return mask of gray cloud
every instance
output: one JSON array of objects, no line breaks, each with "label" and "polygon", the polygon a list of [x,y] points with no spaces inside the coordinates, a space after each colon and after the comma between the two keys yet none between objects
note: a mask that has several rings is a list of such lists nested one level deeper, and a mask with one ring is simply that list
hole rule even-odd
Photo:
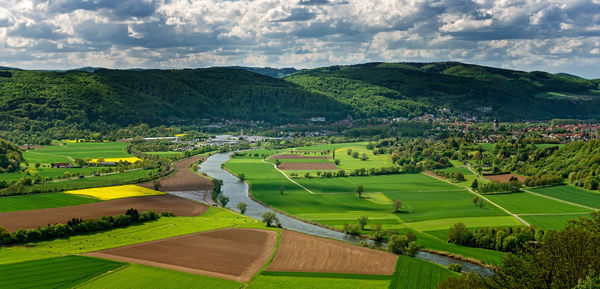
[{"label": "gray cloud", "polygon": [[144,67],[166,68],[205,65],[244,65],[309,67],[375,61],[424,61],[453,60],[527,70],[563,71],[590,77],[600,77],[596,67],[600,64],[600,4],[594,0],[566,0],[559,3],[531,0],[509,1],[479,0],[446,0],[426,1],[392,0],[304,0],[292,1],[270,0],[246,0],[230,1],[208,0],[40,0],[29,6],[18,0],[0,0],[0,59],[6,62],[0,64],[28,68],[69,68],[75,66]]}]

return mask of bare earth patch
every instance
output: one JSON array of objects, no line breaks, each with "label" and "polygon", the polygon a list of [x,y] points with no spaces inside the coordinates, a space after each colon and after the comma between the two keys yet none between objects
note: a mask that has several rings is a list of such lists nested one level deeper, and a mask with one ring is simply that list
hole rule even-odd
[{"label": "bare earth patch", "polygon": [[271,159],[331,159],[331,156],[306,156],[299,154],[280,154],[276,155],[269,157]]},{"label": "bare earth patch", "polygon": [[493,181],[503,182],[504,183],[508,183],[511,177],[516,177],[520,182],[524,182],[526,178],[527,177],[511,174],[500,174],[496,175],[485,175],[485,177]]},{"label": "bare earth patch", "polygon": [[202,214],[208,209],[207,205],[172,195],[160,195],[156,196],[149,196],[125,198],[80,205],[64,207],[22,211],[0,213],[0,225],[4,227],[11,232],[20,229],[31,229],[45,226],[49,224],[66,223],[73,218],[89,219],[104,216],[121,215],[125,213],[127,209],[132,208],[136,209],[141,212],[151,210],[158,212],[165,211],[173,212],[177,216],[197,216]]},{"label": "bare earth patch", "polygon": [[338,168],[332,163],[281,163],[278,167],[279,169],[284,170],[338,170]]},{"label": "bare earth patch", "polygon": [[[175,163],[176,172],[173,174],[160,180],[160,191],[170,192],[191,191],[212,191],[212,183],[209,179],[194,172],[190,169],[190,166],[202,159],[207,158],[204,156],[195,156],[177,162]],[[153,182],[139,184],[143,187],[153,189]]]},{"label": "bare earth patch", "polygon": [[243,282],[249,281],[266,262],[272,253],[277,239],[277,232],[264,230],[236,228],[238,229],[224,229],[165,239],[111,249],[86,254],[86,255],[114,260],[141,264],[171,269],[185,272],[205,275]]},{"label": "bare earth patch", "polygon": [[267,267],[268,271],[309,272],[346,273],[359,274],[388,275],[393,275],[398,256],[385,252],[361,247],[337,241],[317,237],[283,229],[279,249],[272,263]]}]

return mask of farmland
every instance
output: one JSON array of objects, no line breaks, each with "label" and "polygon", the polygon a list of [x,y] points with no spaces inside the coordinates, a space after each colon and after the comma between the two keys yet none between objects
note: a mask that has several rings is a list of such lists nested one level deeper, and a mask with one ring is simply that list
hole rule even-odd
[{"label": "farmland", "polygon": [[31,288],[35,287],[42,288],[70,288],[93,278],[108,271],[116,269],[124,265],[123,263],[80,256],[67,256],[63,257],[45,259],[5,265],[0,265],[0,288]]},{"label": "farmland", "polygon": [[545,213],[549,214],[562,213],[581,213],[592,212],[588,209],[559,202],[532,194],[525,192],[522,193],[491,195],[487,196],[487,198],[514,213],[521,214],[536,214]]},{"label": "farmland", "polygon": [[276,272],[264,272],[261,274],[257,275],[253,281],[249,284],[248,288],[253,289],[297,288],[298,289],[311,289],[315,288],[330,289],[361,288],[370,289],[377,289],[388,288],[391,278],[371,278],[371,276],[364,276],[348,274],[337,274],[325,273],[315,274],[299,273],[291,272],[293,273],[284,272],[281,274],[273,274]]},{"label": "farmland", "polygon": [[199,289],[203,288],[226,289],[237,289],[242,287],[242,284],[234,281],[216,278],[195,274],[135,264],[131,264],[118,271],[102,276],[78,288],[119,288],[124,289],[147,288],[156,288],[173,289],[180,288]]},{"label": "farmland", "polygon": [[50,164],[51,163],[63,163],[72,162],[78,158],[82,159],[111,158],[127,158],[131,157],[126,151],[127,143],[113,142],[91,143],[68,143],[68,142],[61,145],[53,145],[33,150],[23,152],[23,157],[30,163]]},{"label": "farmland", "polygon": [[577,187],[569,185],[564,186],[544,187],[539,188],[531,189],[533,192],[570,202],[594,208],[600,208],[600,193],[587,190]]},{"label": "farmland", "polygon": [[39,209],[59,207],[70,206],[96,202],[101,200],[91,197],[59,193],[46,193],[44,194],[27,195],[4,197],[0,198],[0,212],[4,212]]},{"label": "farmland", "polygon": [[76,190],[67,191],[64,193],[75,195],[83,195],[95,198],[102,200],[107,200],[132,197],[143,196],[160,195],[165,193],[138,186],[132,185],[123,185],[121,186],[104,187]]},{"label": "farmland", "polygon": [[443,280],[451,276],[456,276],[459,275],[449,270],[438,265],[427,262],[417,259],[404,256],[398,257],[397,270],[394,275],[394,278],[391,283],[389,288],[394,289],[427,289],[429,288],[434,289]]}]

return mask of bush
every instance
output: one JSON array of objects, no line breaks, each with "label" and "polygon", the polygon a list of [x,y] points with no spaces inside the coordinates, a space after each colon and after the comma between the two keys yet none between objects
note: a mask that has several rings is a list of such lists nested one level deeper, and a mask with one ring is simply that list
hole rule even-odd
[{"label": "bush", "polygon": [[393,253],[397,254],[401,254],[405,252],[405,248],[406,248],[409,242],[407,237],[403,235],[391,235],[388,241],[388,250]]},{"label": "bush", "polygon": [[279,221],[275,213],[271,212],[264,212],[262,216],[262,222],[263,222],[268,226],[266,227],[270,227],[273,225],[279,223]]},{"label": "bush", "polygon": [[360,225],[358,224],[351,224],[345,223],[343,229],[344,233],[351,235],[358,235],[360,232]]},{"label": "bush", "polygon": [[413,257],[415,257],[418,252],[419,252],[421,248],[416,241],[411,241],[413,242],[409,242],[407,247],[406,250],[406,255]]},{"label": "bush", "polygon": [[462,270],[463,268],[461,264],[450,264],[449,266],[448,264],[448,269],[455,272],[460,272],[458,273],[462,272]]}]

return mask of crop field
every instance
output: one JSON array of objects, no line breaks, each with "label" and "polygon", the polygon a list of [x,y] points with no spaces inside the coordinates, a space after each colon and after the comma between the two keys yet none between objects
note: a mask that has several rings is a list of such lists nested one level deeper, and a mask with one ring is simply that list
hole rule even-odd
[{"label": "crop field", "polygon": [[103,160],[105,162],[125,162],[134,163],[142,160],[136,157],[119,157],[117,158],[101,158],[103,159],[98,158],[90,159],[90,162],[93,163],[97,163],[100,161],[98,160]]},{"label": "crop field", "polygon": [[458,276],[458,274],[438,265],[415,258],[411,258],[406,256],[399,256],[394,277],[389,287],[391,289],[434,289],[443,280],[451,276]]},{"label": "crop field", "polygon": [[75,168],[52,168],[40,167],[39,169],[35,169],[33,166],[28,169],[29,174],[21,172],[5,173],[0,174],[0,180],[10,181],[11,180],[17,180],[25,176],[32,177],[37,174],[41,177],[44,178],[48,177],[54,179],[58,177],[63,176],[66,172],[72,175],[76,175],[82,173],[85,175],[90,175],[99,170],[99,169],[95,167]]},{"label": "crop field", "polygon": [[134,185],[123,185],[121,186],[102,187],[86,189],[65,191],[66,194],[79,195],[83,195],[88,196],[102,200],[107,200],[123,198],[132,197],[142,196],[161,195],[165,193]]},{"label": "crop field", "polygon": [[532,194],[524,192],[522,193],[502,194],[496,195],[487,195],[486,197],[492,201],[504,207],[513,213],[520,214],[531,214],[550,213],[554,214],[561,213],[582,213],[591,212],[591,210],[557,201]]},{"label": "crop field", "polygon": [[575,203],[594,208],[600,208],[600,193],[587,190],[575,186],[569,185],[562,185],[564,186],[543,187],[539,188],[531,189],[533,192],[570,202]]},{"label": "crop field", "polygon": [[492,225],[498,227],[511,226],[516,227],[524,225],[515,218],[507,215],[508,216],[498,216],[476,217],[463,217],[444,219],[438,219],[423,221],[408,223],[405,224],[411,228],[420,231],[447,229],[460,222],[464,223],[467,227],[471,228],[484,227]]},{"label": "crop field", "polygon": [[277,238],[277,232],[270,230],[262,230],[238,228],[234,229],[230,228],[205,232],[115,248],[86,254],[96,257],[142,264],[217,277],[238,281],[249,281],[270,257],[274,249]]},{"label": "crop field", "polygon": [[[338,228],[342,228],[345,223],[356,223],[356,219],[361,216],[369,216],[369,224],[380,223],[384,229],[409,230],[410,222],[430,221],[439,219],[451,226],[454,218],[468,218],[473,227],[483,223],[490,226],[500,226],[514,222],[506,218],[507,214],[489,203],[482,208],[477,207],[472,204],[473,195],[461,187],[443,182],[422,174],[396,175],[360,177],[294,179],[315,193],[311,194],[288,180],[270,164],[262,163],[259,158],[237,157],[226,163],[226,167],[235,173],[244,173],[251,186],[253,196],[266,203],[299,218]],[[457,246],[430,235],[416,231],[419,236],[418,243],[433,249],[460,254],[464,256],[483,259],[490,263],[498,263],[501,259],[502,253],[481,249]],[[392,205],[388,200],[400,199],[403,204],[401,212],[395,213]],[[353,191],[357,184],[365,186],[365,198],[359,198]],[[279,187],[284,187],[284,194],[280,196]],[[365,230],[361,233],[370,234],[370,230]],[[498,218],[489,218],[494,216],[501,216]]]},{"label": "crop field", "polygon": [[124,151],[128,145],[127,143],[113,142],[104,142],[100,143],[67,143],[64,145],[57,145],[45,146],[42,148],[23,152],[24,159],[30,163],[34,163],[38,162],[44,164],[59,162],[59,163],[72,162],[77,158],[85,159],[104,158],[125,158],[132,157]]},{"label": "crop field", "polygon": [[175,289],[180,288],[199,289],[203,288],[226,289],[237,289],[242,287],[242,284],[234,281],[194,274],[135,264],[131,264],[122,269],[105,275],[77,288],[115,288],[126,289],[149,288]]},{"label": "crop field", "polygon": [[124,265],[124,263],[81,256],[66,256],[63,257],[44,259],[4,265],[0,265],[0,288],[9,288],[13,289],[22,288],[70,288],[89,280],[108,271],[116,269]]},{"label": "crop field", "polygon": [[44,193],[46,194],[23,195],[19,196],[1,197],[0,200],[0,212],[5,212],[40,209],[60,207],[77,205],[97,202],[100,200],[92,197],[91,197],[61,193]]},{"label": "crop field", "polygon": [[589,214],[568,214],[564,215],[540,215],[520,216],[532,225],[544,230],[559,230],[563,228],[567,224],[569,220],[576,220],[582,217],[589,217]]},{"label": "crop field", "polygon": [[109,186],[122,185],[123,183],[132,182],[147,177],[152,170],[135,170],[131,171],[128,171],[121,173],[81,178],[65,181],[44,183],[35,185],[32,188],[44,191],[61,191],[72,190],[96,187]]},{"label": "crop field", "polygon": [[254,289],[274,289],[283,288],[306,289],[343,289],[352,288],[377,289],[388,288],[391,278],[387,276],[359,275],[353,274],[319,273],[285,272],[271,272],[265,271],[255,277],[247,288]]},{"label": "crop field", "polygon": [[178,216],[197,216],[207,211],[207,205],[172,195],[160,195],[158,196],[149,196],[126,198],[66,207],[50,208],[36,210],[8,212],[0,213],[0,224],[10,231],[15,231],[19,229],[30,229],[44,226],[48,224],[62,223],[64,224],[73,218],[78,218],[85,219],[106,216],[123,215],[129,208],[134,208],[140,211],[145,211],[152,210],[156,212],[168,211],[173,213]]}]

